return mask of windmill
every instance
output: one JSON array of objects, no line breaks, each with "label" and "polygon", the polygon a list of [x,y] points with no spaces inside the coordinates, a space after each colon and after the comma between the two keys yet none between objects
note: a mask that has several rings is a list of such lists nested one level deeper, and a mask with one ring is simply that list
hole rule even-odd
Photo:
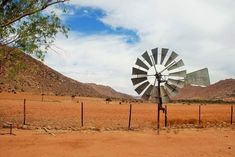
[{"label": "windmill", "polygon": [[142,96],[143,99],[146,100],[157,103],[157,108],[158,113],[157,118],[157,127],[159,130],[160,111],[166,112],[166,110],[163,106],[163,103],[165,103],[178,94],[180,88],[184,87],[184,83],[186,76],[186,72],[183,60],[179,57],[177,53],[166,48],[156,48],[151,50],[151,52],[146,51],[137,59],[133,68],[132,69],[132,73],[133,77],[131,79],[137,93]]}]

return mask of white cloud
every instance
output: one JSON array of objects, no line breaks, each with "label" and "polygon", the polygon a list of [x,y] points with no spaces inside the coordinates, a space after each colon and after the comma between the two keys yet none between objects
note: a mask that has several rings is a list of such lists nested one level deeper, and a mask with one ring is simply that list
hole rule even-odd
[{"label": "white cloud", "polygon": [[[70,71],[75,73],[67,74],[70,76],[84,82],[94,82],[106,84],[111,86],[118,90],[134,94],[133,88],[130,81],[131,66],[134,64],[136,57],[140,56],[145,49],[150,49],[156,47],[167,47],[177,51],[182,58],[190,71],[200,68],[208,67],[211,75],[211,79],[212,83],[222,79],[235,76],[235,62],[233,61],[235,57],[235,30],[234,32],[235,24],[235,1],[231,0],[219,1],[221,0],[183,0],[179,1],[167,0],[128,0],[124,1],[116,0],[76,0],[70,1],[71,5],[90,7],[102,9],[107,15],[99,20],[113,28],[120,27],[136,30],[140,38],[140,42],[134,45],[129,45],[124,41],[125,36],[113,35],[96,35],[84,36],[71,32],[68,40],[60,38],[56,41],[56,45],[58,45],[67,51],[66,57],[49,56],[47,60],[47,64],[56,64],[58,70],[63,72]],[[60,60],[63,62],[60,66]]]},{"label": "white cloud", "polygon": [[63,37],[59,37],[55,44],[57,47],[53,47],[54,50],[58,47],[63,47],[63,51],[57,49],[56,51],[61,52],[60,54],[54,53],[48,53],[46,59],[46,64],[63,73],[67,76],[74,78],[82,82],[92,82],[111,86],[117,89],[125,92],[132,93],[131,88],[132,88],[130,80],[131,75],[130,74],[131,67],[134,63],[135,58],[132,57],[137,55],[138,51],[133,47],[122,41],[125,36],[102,35],[84,36],[80,35],[75,32],[70,32],[70,37],[67,41]]}]

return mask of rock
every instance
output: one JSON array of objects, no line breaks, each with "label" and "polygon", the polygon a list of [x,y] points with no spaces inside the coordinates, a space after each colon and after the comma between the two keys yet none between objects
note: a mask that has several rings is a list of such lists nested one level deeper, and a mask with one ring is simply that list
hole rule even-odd
[{"label": "rock", "polygon": [[23,125],[22,124],[21,129],[28,129],[28,126],[27,125]]},{"label": "rock", "polygon": [[78,129],[76,128],[71,128],[72,131],[78,131]]},{"label": "rock", "polygon": [[35,130],[35,126],[28,126],[28,128],[26,129],[31,130]]},{"label": "rock", "polygon": [[5,128],[9,128],[11,126],[9,124],[5,123],[4,122],[2,127]]},{"label": "rock", "polygon": [[100,129],[95,127],[91,127],[90,130],[95,131],[100,131]]},{"label": "rock", "polygon": [[56,126],[55,129],[56,130],[60,130],[61,128]]},{"label": "rock", "polygon": [[105,128],[106,131],[111,131],[113,129],[109,128]]},{"label": "rock", "polygon": [[47,129],[50,130],[53,128],[51,126],[47,126]]},{"label": "rock", "polygon": [[42,129],[47,133],[53,136],[55,136],[55,134],[49,131],[47,128],[43,127]]}]

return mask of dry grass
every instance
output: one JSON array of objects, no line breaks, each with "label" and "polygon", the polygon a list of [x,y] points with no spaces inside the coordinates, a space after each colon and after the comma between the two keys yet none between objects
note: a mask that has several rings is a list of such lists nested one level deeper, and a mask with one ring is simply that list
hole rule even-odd
[{"label": "dry grass", "polygon": [[[45,102],[41,102],[41,96],[28,94],[16,94],[0,93],[0,125],[7,121],[13,122],[16,127],[20,127],[23,122],[23,99],[26,98],[26,123],[33,127],[45,127],[61,129],[77,129],[81,128],[81,121],[80,117],[81,113],[81,108],[80,103],[84,102],[84,127],[87,128],[110,129],[126,129],[128,124],[129,104],[127,103],[123,103],[119,104],[119,101],[113,101],[108,104],[103,100],[105,99],[95,98],[80,97],[73,100],[69,97],[45,96]],[[168,104],[168,122],[170,126],[183,126],[187,127],[191,126],[193,127],[198,124],[198,105],[196,104],[191,105],[181,104]],[[132,129],[156,128],[156,104],[140,103],[133,103],[132,120]],[[229,125],[230,121],[230,105],[223,104],[201,105],[202,114],[201,117],[202,121],[202,125],[206,126],[221,125]],[[164,116],[162,112],[161,117],[161,126],[164,126]]]}]

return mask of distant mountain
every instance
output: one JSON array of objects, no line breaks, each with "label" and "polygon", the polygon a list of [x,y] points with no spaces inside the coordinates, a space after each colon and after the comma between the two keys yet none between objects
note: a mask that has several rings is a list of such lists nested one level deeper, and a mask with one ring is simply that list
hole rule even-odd
[{"label": "distant mountain", "polygon": [[235,100],[235,79],[225,79],[227,80],[222,80],[218,82],[207,87],[193,86],[187,86],[182,89],[181,90],[177,96],[176,99],[194,99],[213,100],[217,99],[222,100]]},{"label": "distant mountain", "polygon": [[[17,92],[29,92],[41,94],[42,93],[46,94],[65,95],[74,95],[94,97],[107,97],[123,99],[132,99],[132,97],[126,94],[121,93],[116,91],[110,87],[101,85],[91,84],[82,83],[67,77],[63,75],[49,67],[45,65],[41,62],[24,53],[18,51],[13,53],[7,54],[8,59],[4,61],[6,62],[1,61],[0,84],[0,91]],[[6,55],[6,53],[1,52],[1,56]]]},{"label": "distant mountain", "polygon": [[118,98],[123,99],[121,98],[130,99],[130,97],[132,98],[130,95],[124,94],[116,91],[112,88],[108,86],[98,85],[94,83],[90,83],[86,84],[88,85],[93,88],[93,89],[99,93],[101,93],[107,97],[111,97]]}]

